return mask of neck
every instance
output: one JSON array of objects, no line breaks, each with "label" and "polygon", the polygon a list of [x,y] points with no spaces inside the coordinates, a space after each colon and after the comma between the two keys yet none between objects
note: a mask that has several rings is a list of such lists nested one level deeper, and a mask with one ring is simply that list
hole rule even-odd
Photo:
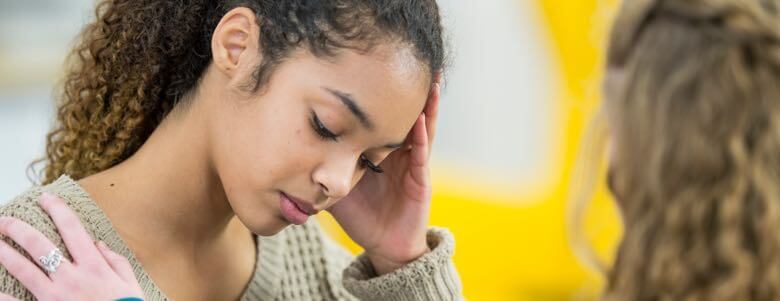
[{"label": "neck", "polygon": [[204,133],[206,121],[195,105],[187,110],[178,109],[171,113],[137,152],[119,165],[81,181],[83,185],[103,209],[129,244],[140,244],[143,249],[150,250],[178,245],[185,248],[195,250],[212,245],[233,230],[245,230],[237,220],[228,202],[220,181],[212,166]]}]

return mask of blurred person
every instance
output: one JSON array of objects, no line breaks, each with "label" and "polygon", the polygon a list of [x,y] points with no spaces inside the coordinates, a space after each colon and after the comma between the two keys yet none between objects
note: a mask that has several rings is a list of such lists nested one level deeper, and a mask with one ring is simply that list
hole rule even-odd
[{"label": "blurred person", "polygon": [[[56,127],[48,136],[43,179],[46,185],[30,189],[0,209],[0,231],[12,244],[0,242],[0,289],[11,299],[113,299],[128,298],[199,300],[460,300],[461,285],[452,261],[453,239],[447,229],[427,228],[431,193],[428,162],[437,113],[444,56],[439,12],[435,1],[296,1],[230,0],[223,1],[109,0],[98,3],[95,21],[85,27],[73,52],[58,103]],[[309,216],[328,209],[351,238],[366,250],[356,259],[329,239]]]},{"label": "blurred person", "polygon": [[776,300],[780,297],[780,110],[780,0],[626,0],[612,29],[608,50],[603,113],[609,145],[608,183],[621,213],[624,231],[603,295],[604,300]]}]

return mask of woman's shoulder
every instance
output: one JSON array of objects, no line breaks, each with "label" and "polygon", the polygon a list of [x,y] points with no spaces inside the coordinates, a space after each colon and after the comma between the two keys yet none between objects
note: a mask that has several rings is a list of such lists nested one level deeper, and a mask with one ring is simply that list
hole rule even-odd
[{"label": "woman's shoulder", "polygon": [[[59,196],[70,204],[78,204],[83,201],[78,198],[81,195],[73,185],[78,185],[68,177],[65,176],[50,184],[42,186],[36,186],[32,187],[15,197],[10,201],[0,206],[0,216],[8,217],[12,217],[28,224],[35,228],[44,235],[62,251],[69,260],[70,256],[67,251],[54,223],[48,215],[38,204],[38,200],[43,192],[47,192]],[[0,265],[0,291],[11,295],[20,300],[34,300],[34,298],[26,288],[7,272],[5,268]],[[32,260],[30,256],[26,254],[20,246],[5,236],[4,241]]]},{"label": "woman's shoulder", "polygon": [[[51,238],[50,234],[56,234],[56,230],[44,210],[38,205],[38,201],[42,193],[47,192],[46,186],[34,186],[13,198],[8,202],[0,206],[0,216],[7,217],[12,217],[18,219],[27,223],[38,229]],[[52,233],[47,233],[49,229],[55,231]]]},{"label": "woman's shoulder", "polygon": [[103,215],[95,203],[93,203],[87,194],[76,182],[66,175],[64,175],[51,183],[46,185],[32,187],[15,197],[10,201],[0,206],[0,216],[13,217],[29,224],[40,231],[55,242],[59,242],[60,238],[55,225],[49,216],[37,203],[42,193],[47,192],[57,196],[64,200],[68,205],[81,219],[85,226],[89,229],[89,224],[94,224],[96,220],[104,220]]}]

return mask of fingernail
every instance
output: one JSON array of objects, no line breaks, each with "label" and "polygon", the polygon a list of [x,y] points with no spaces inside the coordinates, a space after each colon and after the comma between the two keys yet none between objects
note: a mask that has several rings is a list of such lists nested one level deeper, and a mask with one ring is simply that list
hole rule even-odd
[{"label": "fingernail", "polygon": [[98,241],[96,244],[99,248],[106,249],[107,249],[107,247],[105,243],[101,240],[102,241]]}]

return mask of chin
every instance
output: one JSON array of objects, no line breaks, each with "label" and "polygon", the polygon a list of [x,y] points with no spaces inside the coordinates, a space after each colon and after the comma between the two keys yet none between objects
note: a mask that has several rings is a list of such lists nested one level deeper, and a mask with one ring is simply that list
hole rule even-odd
[{"label": "chin", "polygon": [[243,226],[256,235],[263,236],[272,236],[277,234],[291,224],[282,218],[273,202],[269,201],[273,196],[254,193],[235,193],[227,195],[227,200],[233,212]]},{"label": "chin", "polygon": [[277,234],[286,228],[290,224],[282,219],[281,217],[277,217],[273,215],[264,215],[261,217],[257,215],[242,216],[242,214],[236,212],[236,215],[244,226],[253,233],[260,236],[272,236]]}]

